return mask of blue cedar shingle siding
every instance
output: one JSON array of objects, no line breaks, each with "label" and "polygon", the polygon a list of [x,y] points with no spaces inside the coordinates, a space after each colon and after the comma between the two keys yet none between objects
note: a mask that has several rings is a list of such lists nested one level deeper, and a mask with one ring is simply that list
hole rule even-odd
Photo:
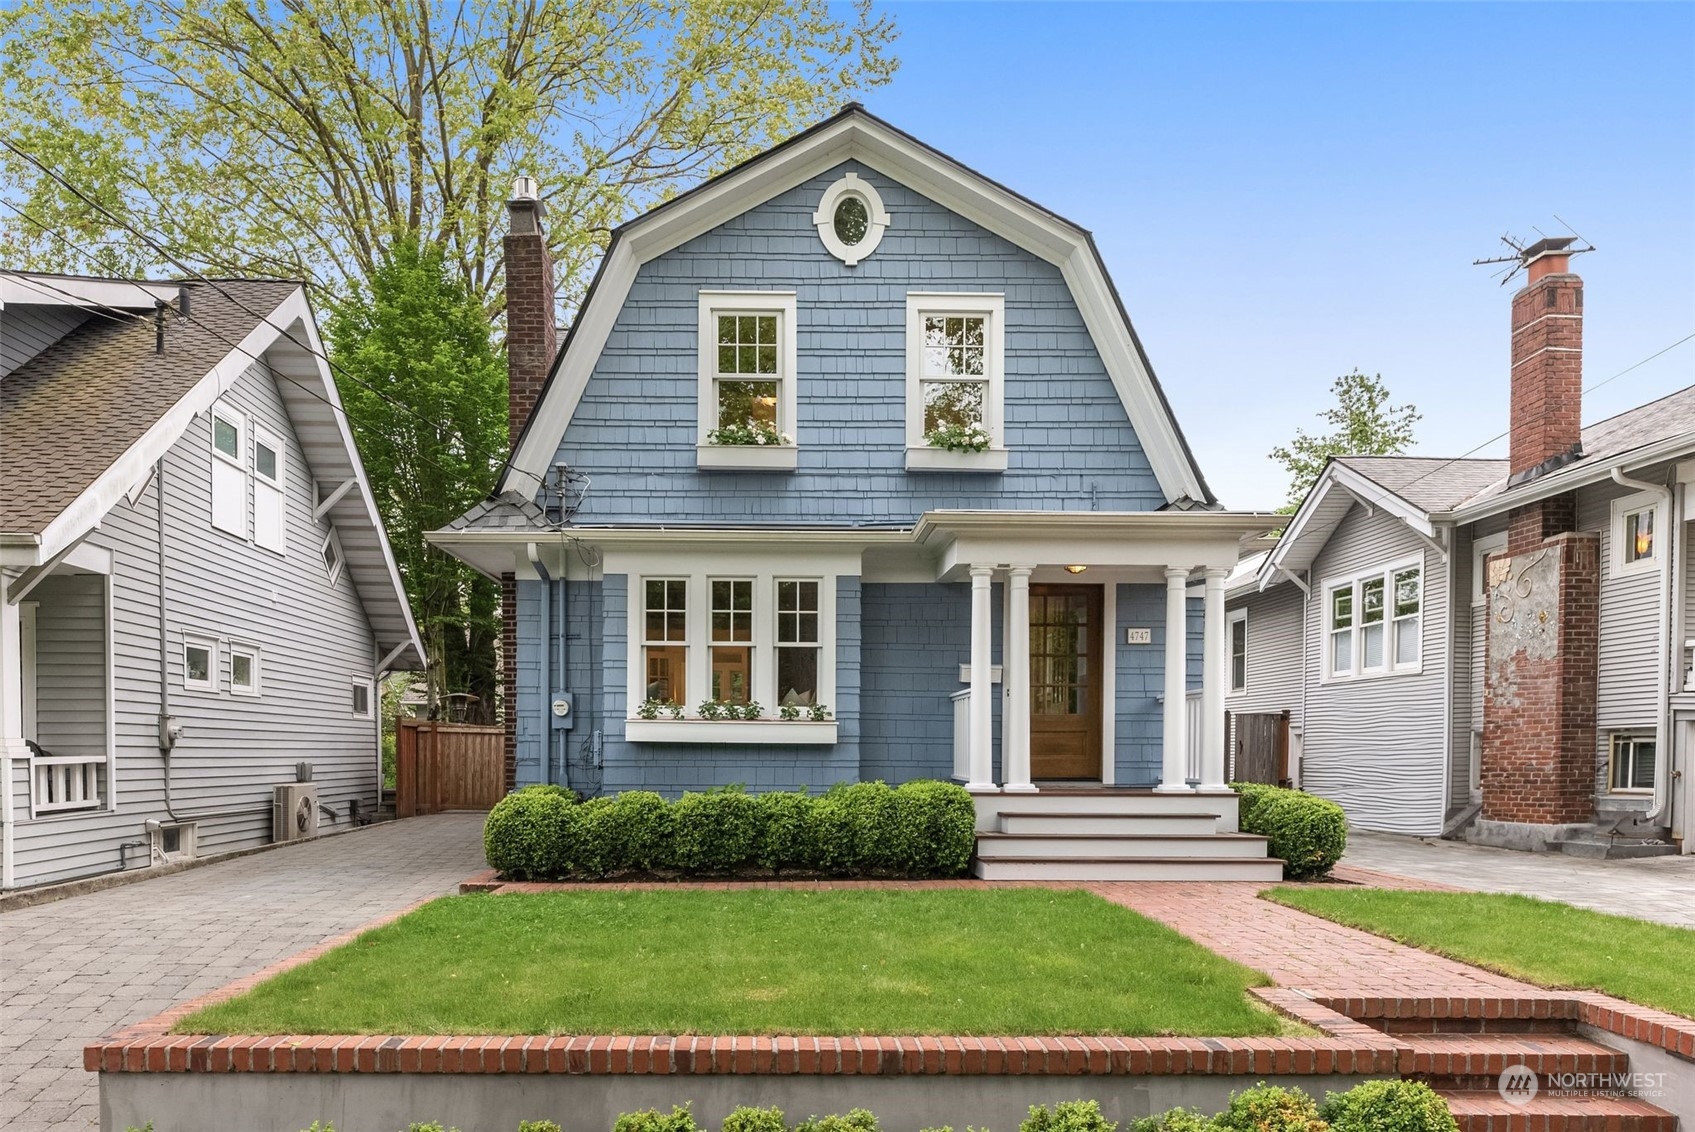
[{"label": "blue cedar shingle siding", "polygon": [[[1152,509],[1166,502],[1059,270],[893,181],[849,161],[642,266],[561,444],[556,457],[593,478],[578,522],[759,521],[907,523],[930,508]],[[799,469],[794,474],[696,471],[698,294],[703,289],[794,290],[797,295]],[[1005,293],[1006,438],[1011,459],[1004,475],[905,472],[905,300],[915,290]],[[893,219],[876,253],[849,269],[825,251],[810,218],[825,188],[851,169],[875,185]]]}]

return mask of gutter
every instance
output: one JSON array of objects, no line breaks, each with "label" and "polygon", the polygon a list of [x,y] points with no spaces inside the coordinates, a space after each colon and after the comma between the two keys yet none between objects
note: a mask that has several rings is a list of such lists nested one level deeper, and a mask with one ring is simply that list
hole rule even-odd
[{"label": "gutter", "polygon": [[[1676,537],[1666,533],[1660,574],[1659,651],[1659,670],[1657,674],[1656,707],[1657,756],[1652,806],[1644,819],[1653,820],[1666,812],[1669,805],[1669,779],[1672,762],[1671,751],[1670,687],[1672,667],[1674,663],[1671,636],[1671,594],[1674,571]],[[1676,532],[1679,526],[1673,522],[1674,492],[1670,487],[1627,477],[1622,464],[1610,468],[1610,479],[1619,486],[1656,495],[1660,498],[1669,531]]]},{"label": "gutter", "polygon": [[[1462,505],[1444,513],[1433,513],[1430,519],[1466,524],[1584,486],[1607,481],[1614,470],[1622,470],[1627,464],[1638,467],[1673,459],[1695,451],[1695,432],[1686,432],[1638,448],[1602,462],[1580,461],[1517,488],[1502,491],[1476,504]],[[1651,484],[1646,490],[1665,490]]]}]

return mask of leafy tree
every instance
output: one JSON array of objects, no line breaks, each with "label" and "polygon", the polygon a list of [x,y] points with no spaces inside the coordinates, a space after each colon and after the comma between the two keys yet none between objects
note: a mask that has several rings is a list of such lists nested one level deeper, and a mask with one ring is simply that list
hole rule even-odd
[{"label": "leafy tree", "polygon": [[500,467],[490,455],[504,450],[507,439],[505,368],[490,341],[490,328],[480,304],[447,269],[441,247],[404,240],[396,244],[386,260],[334,310],[327,326],[342,398],[363,436],[362,454],[430,660],[425,679],[431,704],[446,690],[474,693],[485,719],[494,705],[497,679],[494,651],[499,631],[499,590],[494,582],[426,543],[424,534],[447,523],[492,490]]},{"label": "leafy tree", "polygon": [[1392,455],[1404,452],[1413,442],[1413,425],[1423,418],[1413,405],[1389,405],[1390,394],[1379,375],[1366,375],[1357,369],[1335,379],[1331,387],[1337,403],[1318,414],[1331,430],[1315,436],[1300,428],[1291,444],[1273,448],[1269,456],[1284,466],[1291,478],[1289,498],[1281,513],[1294,513],[1333,455]]},{"label": "leafy tree", "polygon": [[[441,247],[453,274],[497,314],[503,204],[516,173],[539,178],[552,216],[552,249],[567,296],[579,293],[611,227],[634,210],[770,145],[894,73],[894,23],[859,0],[846,12],[824,0],[502,0],[486,5],[432,4],[422,0],[290,0],[285,4],[250,4],[242,0],[21,0],[0,10],[0,131],[118,216],[156,236],[182,259],[224,273],[262,273],[305,279],[338,295],[374,274],[403,236]],[[9,266],[138,274],[161,266],[160,256],[19,156],[0,150],[0,183],[35,223],[7,223],[0,256]],[[89,250],[71,263],[56,231]]]}]

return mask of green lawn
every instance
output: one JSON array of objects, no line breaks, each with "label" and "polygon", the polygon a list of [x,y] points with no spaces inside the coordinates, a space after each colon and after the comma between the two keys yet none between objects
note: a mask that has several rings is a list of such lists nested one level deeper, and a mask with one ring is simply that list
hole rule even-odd
[{"label": "green lawn", "polygon": [[1366,888],[1281,888],[1263,894],[1271,900],[1356,928],[1543,986],[1596,990],[1644,1005],[1695,1018],[1695,931],[1603,913],[1517,895],[1403,891]]},{"label": "green lawn", "polygon": [[177,1025],[184,1033],[601,1034],[917,1034],[1246,1036],[1286,1032],[1283,1022],[1243,993],[1269,981],[1122,907],[1083,892],[1025,888],[990,890],[613,890],[444,898]]}]

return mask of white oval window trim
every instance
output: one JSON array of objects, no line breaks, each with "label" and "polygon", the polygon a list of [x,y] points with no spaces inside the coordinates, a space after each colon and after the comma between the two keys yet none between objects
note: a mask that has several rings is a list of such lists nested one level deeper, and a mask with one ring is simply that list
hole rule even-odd
[{"label": "white oval window trim", "polygon": [[[848,172],[826,189],[814,214],[813,221],[823,244],[832,255],[851,267],[874,252],[879,244],[890,219],[874,186],[853,172]],[[852,245],[845,244],[835,231],[836,211],[842,200],[850,195],[864,203],[867,216],[866,230],[862,238]]]}]

